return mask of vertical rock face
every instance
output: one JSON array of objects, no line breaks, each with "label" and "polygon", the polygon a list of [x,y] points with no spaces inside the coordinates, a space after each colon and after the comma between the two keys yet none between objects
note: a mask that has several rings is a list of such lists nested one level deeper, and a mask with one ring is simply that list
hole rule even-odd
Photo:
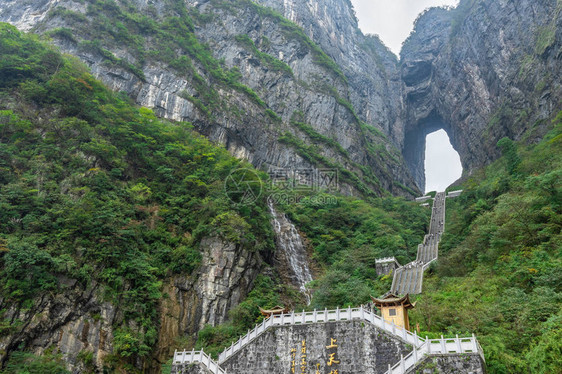
[{"label": "vertical rock face", "polygon": [[[497,157],[496,143],[503,135],[518,139],[531,128],[540,136],[542,126],[560,106],[561,30],[560,3],[555,0],[462,0],[457,10],[432,9],[419,18],[414,32],[404,45],[400,63],[376,37],[364,36],[359,28],[349,0],[260,0],[255,3],[244,0],[229,1],[191,0],[172,4],[165,1],[125,0],[95,8],[95,1],[49,0],[0,0],[0,20],[10,22],[23,29],[43,33],[62,28],[70,29],[72,35],[53,32],[54,42],[64,51],[78,56],[111,88],[129,93],[141,105],[153,108],[161,117],[192,122],[202,133],[223,144],[235,155],[265,169],[293,165],[299,168],[335,166],[352,173],[343,184],[342,193],[351,194],[388,190],[394,194],[411,195],[412,191],[402,187],[423,188],[425,134],[444,127],[467,173]],[[264,103],[260,104],[240,90],[222,86],[218,91],[218,107],[205,109],[201,104],[200,81],[149,53],[139,55],[133,46],[94,34],[104,20],[121,12],[149,17],[157,23],[177,14],[177,6],[186,7],[195,20],[193,35],[209,46],[214,58],[224,62],[224,68],[238,68],[241,83],[251,88]],[[175,58],[190,56],[195,72],[209,85],[214,85],[211,68],[193,58],[189,51],[178,48]],[[142,48],[148,51],[155,49],[153,34],[145,33],[141,37]],[[85,48],[87,41],[96,41],[97,48]],[[128,64],[136,65],[137,71],[126,68]],[[361,122],[373,126],[369,131]]]},{"label": "vertical rock face", "polygon": [[400,91],[399,72],[397,57],[374,35],[365,36],[359,29],[353,8],[349,0],[313,0],[309,1],[293,0],[278,1],[274,0],[258,0],[259,3],[277,10],[287,18],[302,27],[305,33],[313,40],[339,65],[349,81],[349,96],[360,117],[368,123],[374,125],[386,134],[399,147],[402,143],[402,129],[403,125],[401,120],[402,98]]},{"label": "vertical rock face", "polygon": [[406,110],[405,144],[404,155],[419,186],[423,186],[423,155],[426,133],[443,127],[448,133],[454,148],[459,152],[463,168],[469,173],[476,168],[486,164],[498,156],[496,142],[505,136],[518,140],[531,128],[539,138],[553,114],[561,108],[562,31],[561,4],[555,0],[536,1],[528,0],[503,1],[462,0],[456,10],[432,9],[419,18],[414,32],[405,44],[401,53],[401,70]]},{"label": "vertical rock face", "polygon": [[248,251],[238,245],[226,241],[216,236],[202,239],[201,246],[203,257],[201,266],[197,272],[192,278],[176,277],[170,280],[164,287],[164,291],[169,297],[162,300],[160,316],[161,320],[158,343],[155,354],[155,361],[146,363],[151,367],[151,372],[158,372],[160,365],[168,360],[173,354],[173,345],[178,337],[189,337],[194,344],[196,333],[207,324],[215,325],[224,322],[228,315],[228,311],[244,299],[251,288],[254,280],[261,270],[261,262],[257,253]]}]

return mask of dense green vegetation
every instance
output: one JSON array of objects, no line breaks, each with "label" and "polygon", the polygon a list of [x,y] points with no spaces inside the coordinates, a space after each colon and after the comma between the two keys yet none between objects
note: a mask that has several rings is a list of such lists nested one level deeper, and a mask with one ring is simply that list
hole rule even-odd
[{"label": "dense green vegetation", "polygon": [[70,372],[65,369],[64,362],[61,357],[47,352],[43,356],[39,357],[23,352],[15,352],[6,366],[2,373],[7,374],[69,374]]},{"label": "dense green vegetation", "polygon": [[562,369],[562,313],[562,135],[562,112],[553,123],[553,129],[539,144],[528,146],[518,145],[506,138],[497,143],[504,155],[501,159],[473,176],[464,185],[464,193],[458,198],[447,201],[447,228],[440,247],[440,258],[434,272],[424,280],[424,292],[419,298],[414,320],[420,323],[422,329],[434,333],[477,333],[483,347],[490,373],[559,373]]},{"label": "dense green vegetation", "polygon": [[[199,242],[205,236],[220,235],[256,251],[272,251],[273,244],[267,209],[263,202],[243,207],[235,206],[224,193],[224,179],[233,169],[250,166],[231,157],[225,149],[215,146],[192,131],[187,123],[173,124],[158,120],[149,109],[136,109],[127,97],[113,93],[92,77],[78,60],[66,58],[31,35],[23,35],[12,26],[0,24],[0,196],[0,290],[2,298],[24,310],[34,310],[37,295],[85,289],[99,282],[103,299],[118,305],[124,318],[114,326],[114,357],[108,357],[108,365],[126,365],[137,357],[148,356],[155,342],[157,330],[157,306],[161,297],[161,282],[172,274],[188,274],[196,268],[200,259]],[[78,281],[73,288],[59,284],[60,276]],[[0,334],[8,333],[17,325],[1,322]],[[139,328],[131,330],[131,322]]]}]

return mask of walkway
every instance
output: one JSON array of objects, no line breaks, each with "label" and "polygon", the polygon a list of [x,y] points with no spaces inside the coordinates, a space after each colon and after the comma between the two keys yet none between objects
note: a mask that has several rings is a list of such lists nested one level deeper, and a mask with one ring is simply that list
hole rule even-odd
[{"label": "walkway", "polygon": [[394,273],[393,282],[390,292],[397,295],[412,294],[418,294],[422,292],[423,277],[423,273],[432,261],[437,260],[438,254],[438,246],[441,236],[444,231],[445,219],[445,192],[438,192],[434,199],[430,224],[429,234],[425,235],[423,243],[418,246],[417,256],[416,260],[396,269]]}]

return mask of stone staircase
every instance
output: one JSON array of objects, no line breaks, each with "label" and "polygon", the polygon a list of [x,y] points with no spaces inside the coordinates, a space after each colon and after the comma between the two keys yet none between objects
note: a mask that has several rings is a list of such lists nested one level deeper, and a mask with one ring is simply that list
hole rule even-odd
[{"label": "stone staircase", "polygon": [[176,350],[174,354],[173,363],[172,374],[180,374],[187,363],[188,364],[201,363],[210,373],[215,374],[226,374],[226,371],[220,367],[218,363],[208,356],[203,350],[197,351],[194,350],[190,351],[178,351]]},{"label": "stone staircase", "polygon": [[409,263],[397,269],[394,273],[393,282],[391,288],[390,293],[398,295],[411,294],[418,294],[422,292],[423,278],[423,273],[432,261],[436,260],[438,256],[438,246],[441,236],[444,231],[445,219],[445,202],[446,196],[444,191],[436,194],[433,205],[429,233],[424,237],[424,241],[418,247],[416,260]]}]

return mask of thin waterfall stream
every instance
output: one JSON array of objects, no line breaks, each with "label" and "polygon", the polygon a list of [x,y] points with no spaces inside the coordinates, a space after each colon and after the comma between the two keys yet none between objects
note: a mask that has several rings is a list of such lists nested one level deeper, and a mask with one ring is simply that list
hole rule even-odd
[{"label": "thin waterfall stream", "polygon": [[274,230],[278,249],[282,251],[288,265],[292,274],[290,274],[293,282],[305,296],[308,304],[310,304],[311,298],[310,292],[305,285],[313,280],[313,278],[308,263],[308,259],[304,243],[296,228],[290,221],[285,214],[278,212],[271,201],[268,204],[272,217],[272,223]]}]

